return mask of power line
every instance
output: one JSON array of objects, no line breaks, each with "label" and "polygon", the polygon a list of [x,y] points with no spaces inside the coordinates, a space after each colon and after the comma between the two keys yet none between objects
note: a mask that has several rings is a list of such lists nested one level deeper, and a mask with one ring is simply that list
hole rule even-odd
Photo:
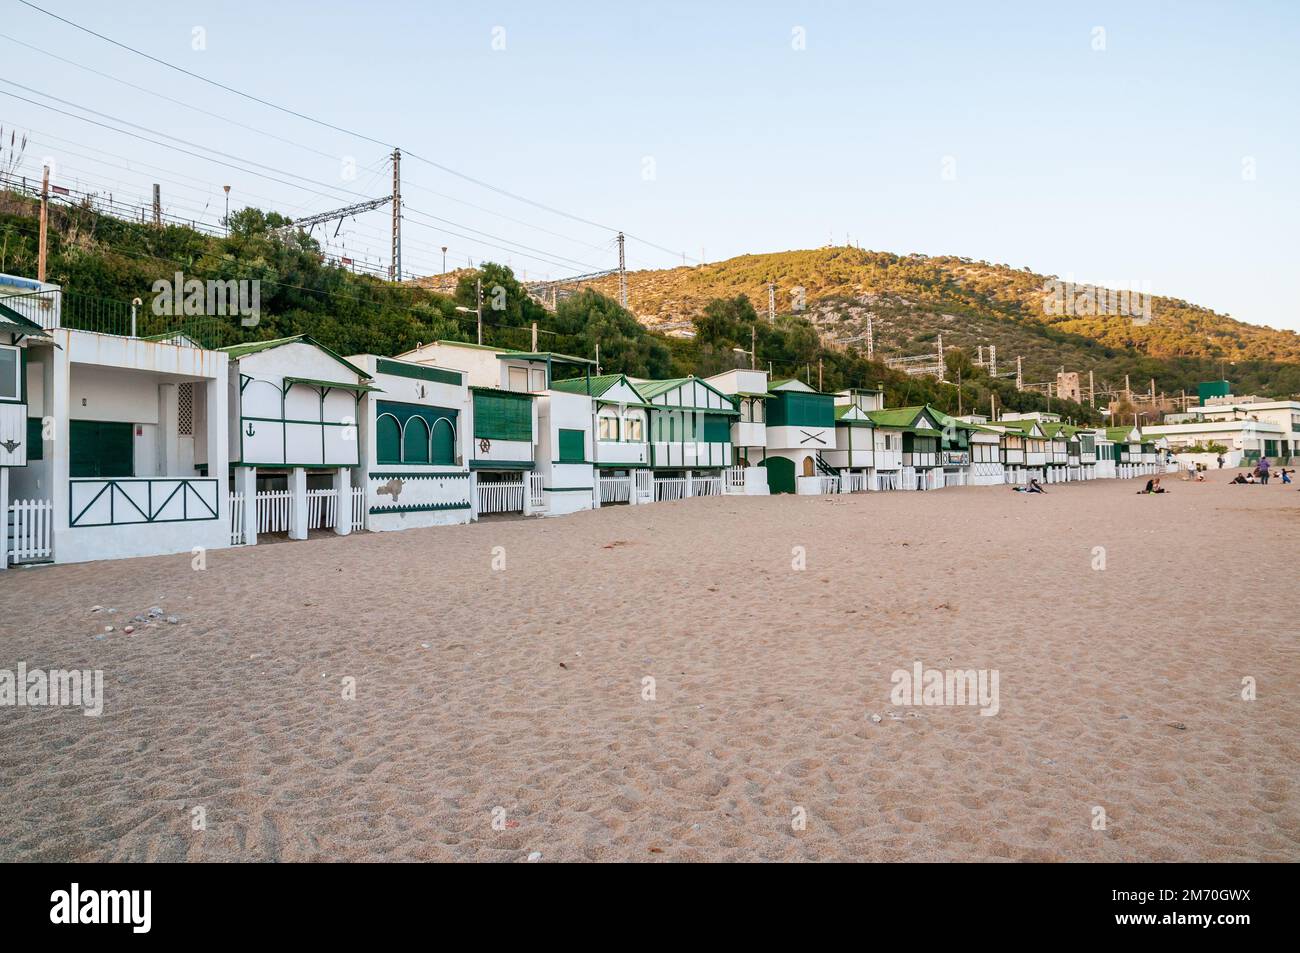
[{"label": "power line", "polygon": [[[317,125],[391,149],[396,147],[395,143],[383,141],[359,132],[351,130],[256,96],[149,54],[45,9],[28,0],[18,0],[25,6],[126,51],[145,58],[155,63],[248,100]],[[602,224],[528,198],[464,173],[416,153],[405,151],[406,155],[456,177],[504,196],[565,218],[610,232],[620,231],[612,226]],[[625,231],[627,237],[670,255],[688,258],[684,252],[676,251]]]}]

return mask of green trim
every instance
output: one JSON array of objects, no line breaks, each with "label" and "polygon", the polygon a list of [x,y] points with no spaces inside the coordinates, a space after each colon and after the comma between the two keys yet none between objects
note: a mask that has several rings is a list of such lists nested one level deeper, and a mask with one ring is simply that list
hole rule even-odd
[{"label": "green trim", "polygon": [[460,386],[463,381],[463,376],[460,372],[426,365],[417,365],[388,358],[376,358],[376,372],[407,378]]},{"label": "green trim", "polygon": [[247,355],[295,343],[303,343],[315,347],[362,378],[370,379],[370,375],[364,370],[351,363],[335,352],[307,334],[300,334],[277,339],[249,342],[217,349],[236,361]]},{"label": "green trim", "polygon": [[326,390],[336,389],[360,392],[382,391],[378,387],[369,384],[349,383],[285,376],[283,380],[285,392],[291,386],[295,384],[319,388]]},{"label": "green trim", "polygon": [[505,461],[483,460],[473,460],[470,464],[470,470],[531,470],[535,468],[535,461]]},{"label": "green trim", "polygon": [[369,511],[370,515],[378,515],[404,513],[447,511],[470,509],[470,502],[462,503],[445,503],[385,506],[370,506]]},{"label": "green trim", "polygon": [[469,479],[470,473],[463,471],[456,471],[436,473],[412,472],[394,472],[385,471],[381,472],[371,472],[366,475],[371,479],[399,479],[408,480],[451,479]]}]

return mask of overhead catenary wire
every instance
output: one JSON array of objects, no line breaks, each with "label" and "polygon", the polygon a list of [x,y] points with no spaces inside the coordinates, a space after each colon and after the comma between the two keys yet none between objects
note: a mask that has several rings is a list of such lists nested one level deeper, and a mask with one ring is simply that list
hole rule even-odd
[{"label": "overhead catenary wire", "polygon": [[[152,55],[48,10],[29,0],[19,0],[24,6],[128,52],[194,79],[266,107],[331,130],[389,148],[397,148],[397,143],[379,139],[353,129],[349,129],[289,107],[284,106]],[[690,258],[683,251],[671,249],[623,229],[601,223],[532,199],[467,174],[415,152],[403,149],[403,155],[485,189],[555,215],[610,232],[623,231],[626,237],[670,255],[699,263],[699,259]]]}]

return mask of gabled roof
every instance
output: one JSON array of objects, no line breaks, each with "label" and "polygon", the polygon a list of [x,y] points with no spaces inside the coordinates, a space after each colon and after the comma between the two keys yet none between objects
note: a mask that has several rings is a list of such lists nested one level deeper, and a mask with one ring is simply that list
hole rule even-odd
[{"label": "gabled roof", "polygon": [[858,426],[874,428],[875,424],[868,415],[866,411],[861,410],[856,404],[835,405],[834,412],[837,424]]},{"label": "gabled roof", "polygon": [[[1128,443],[1141,441],[1141,432],[1137,428],[1131,427],[1118,426],[1105,428],[1107,438],[1114,442],[1119,442]],[[1135,438],[1130,436],[1136,432],[1138,436]]]},{"label": "gabled roof", "polygon": [[623,373],[574,378],[552,382],[551,389],[569,393],[584,394],[597,398],[601,397],[612,388],[620,383],[624,384],[640,397],[644,403],[645,398],[638,386],[633,384]]},{"label": "gabled roof", "polygon": [[769,391],[790,390],[805,392],[816,393],[815,390],[805,383],[794,378],[774,380],[769,382]]},{"label": "gabled roof", "polygon": [[364,370],[351,363],[332,350],[304,333],[272,340],[248,342],[217,349],[226,354],[234,361],[248,355],[294,343],[302,343],[315,347],[363,379],[370,379],[370,375]]},{"label": "gabled roof", "polygon": [[653,404],[654,398],[689,384],[699,384],[718,396],[727,404],[723,408],[695,408],[713,413],[738,415],[737,402],[732,395],[725,394],[705,379],[692,375],[684,378],[657,380],[639,380],[634,383],[635,390],[657,409],[672,409],[671,405]]},{"label": "gabled roof", "polygon": [[941,430],[916,425],[922,417],[933,417],[937,416],[926,404],[917,406],[868,411],[867,415],[877,426],[902,430],[924,436],[941,436]]}]

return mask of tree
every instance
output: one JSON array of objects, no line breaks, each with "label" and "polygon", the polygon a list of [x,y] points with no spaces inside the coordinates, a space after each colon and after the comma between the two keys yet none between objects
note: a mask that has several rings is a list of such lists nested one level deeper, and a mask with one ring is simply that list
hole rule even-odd
[{"label": "tree", "polygon": [[659,336],[652,334],[615,301],[591,289],[585,289],[576,295],[560,301],[550,325],[557,333],[554,350],[594,359],[598,345],[602,370],[649,378],[668,377],[672,372],[672,357],[668,347]]}]

